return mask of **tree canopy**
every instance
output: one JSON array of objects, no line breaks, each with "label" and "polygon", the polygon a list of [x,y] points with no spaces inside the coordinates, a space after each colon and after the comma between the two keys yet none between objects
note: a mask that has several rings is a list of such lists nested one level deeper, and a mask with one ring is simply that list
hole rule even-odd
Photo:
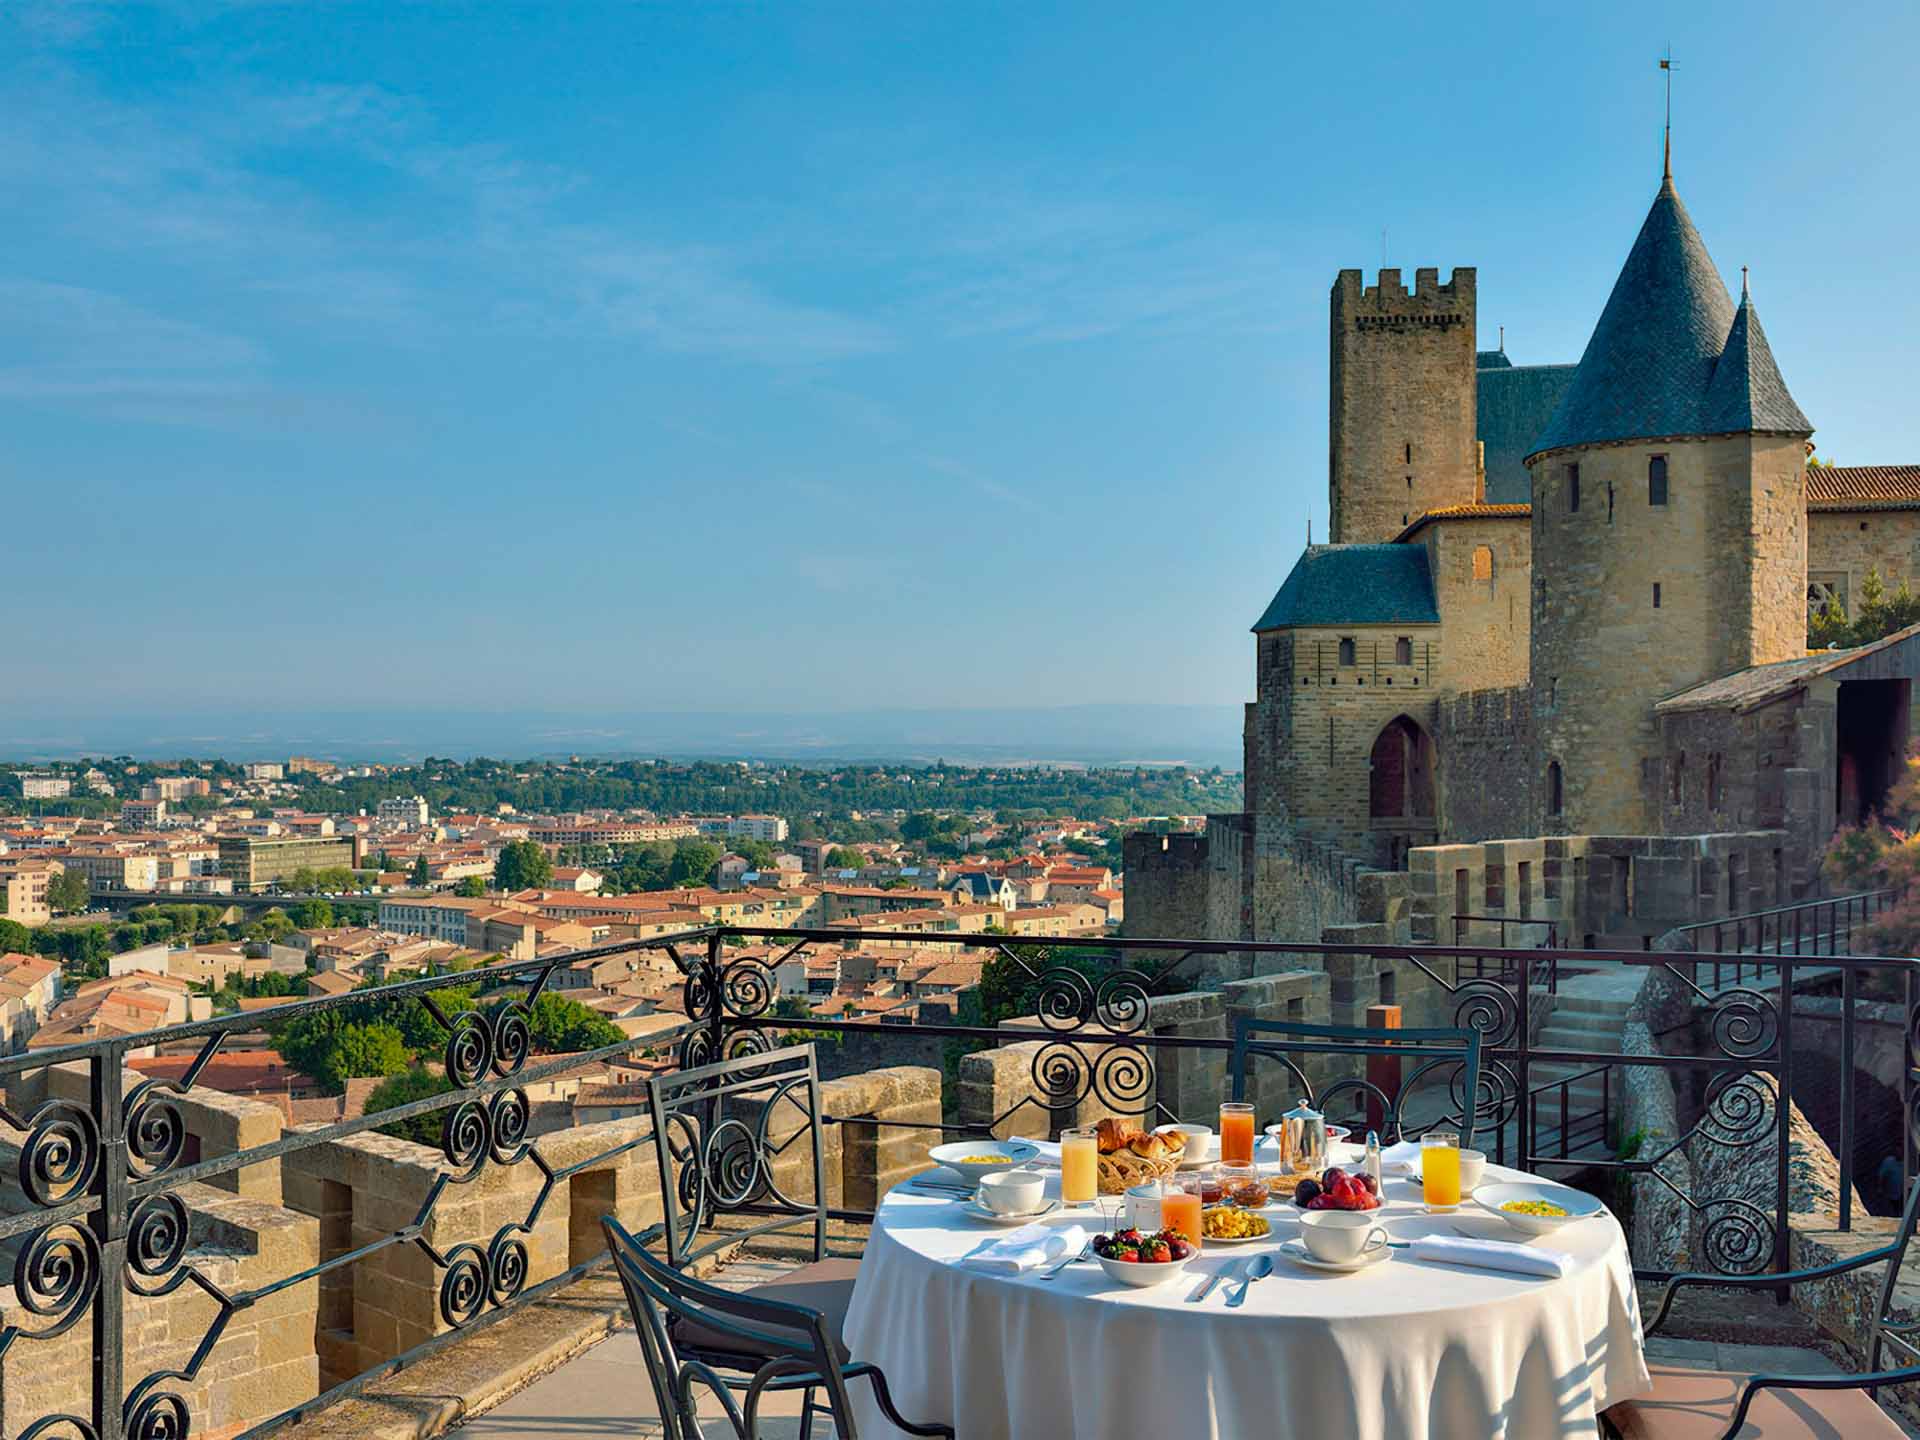
[{"label": "tree canopy", "polygon": [[505,892],[545,887],[552,883],[554,870],[553,864],[544,848],[533,840],[510,842],[503,847],[496,862],[494,877],[494,889]]}]

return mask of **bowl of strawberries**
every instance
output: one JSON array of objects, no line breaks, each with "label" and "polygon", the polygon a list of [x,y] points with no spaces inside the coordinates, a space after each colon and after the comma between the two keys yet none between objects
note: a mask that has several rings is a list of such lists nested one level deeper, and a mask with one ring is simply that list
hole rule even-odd
[{"label": "bowl of strawberries", "polygon": [[1330,1167],[1317,1179],[1305,1178],[1297,1182],[1293,1198],[1296,1206],[1309,1211],[1341,1210],[1346,1211],[1371,1211],[1379,1208],[1383,1203],[1377,1185],[1372,1176],[1363,1171]]},{"label": "bowl of strawberries", "polygon": [[1180,1275],[1197,1252],[1197,1246],[1179,1231],[1163,1230],[1150,1232],[1128,1229],[1096,1236],[1092,1244],[1093,1253],[1109,1277],[1126,1286],[1147,1287],[1163,1283]]}]

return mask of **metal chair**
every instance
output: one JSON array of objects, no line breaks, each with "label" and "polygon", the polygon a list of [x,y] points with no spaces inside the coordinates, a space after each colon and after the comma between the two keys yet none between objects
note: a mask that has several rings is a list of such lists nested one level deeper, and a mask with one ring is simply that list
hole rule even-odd
[{"label": "metal chair", "polygon": [[[1458,1124],[1461,1148],[1472,1148],[1482,1112],[1498,1113],[1501,1107],[1497,1094],[1489,1101],[1481,1098],[1480,1033],[1468,1028],[1381,1029],[1271,1021],[1242,1016],[1236,1020],[1228,1070],[1233,1100],[1244,1100],[1251,1058],[1275,1059],[1291,1073],[1301,1093],[1324,1113],[1333,1099],[1349,1091],[1379,1101],[1382,1113],[1381,1133],[1388,1143],[1447,1124]],[[1394,1096],[1363,1076],[1343,1076],[1317,1089],[1295,1057],[1308,1055],[1358,1058],[1388,1057],[1408,1065]],[[1403,1101],[1431,1079],[1447,1083],[1449,1109],[1417,1128],[1404,1123]]]},{"label": "metal chair", "polygon": [[[1899,1229],[1891,1243],[1850,1259],[1800,1271],[1736,1277],[1689,1272],[1668,1280],[1657,1311],[1644,1333],[1651,1336],[1665,1323],[1680,1289],[1707,1285],[1763,1292],[1830,1278],[1877,1263],[1887,1264],[1866,1348],[1867,1372],[1847,1375],[1741,1375],[1649,1365],[1655,1384],[1653,1394],[1612,1407],[1601,1417],[1616,1440],[1820,1440],[1899,1440],[1907,1433],[1871,1401],[1871,1392],[1886,1386],[1920,1382],[1920,1321],[1899,1322],[1891,1314],[1895,1285],[1920,1212],[1920,1180],[1910,1186]],[[1882,1369],[1888,1350],[1905,1366]]]},{"label": "metal chair", "polygon": [[[670,1273],[675,1280],[655,1282],[678,1363],[671,1375],[692,1364],[703,1382],[728,1373],[756,1395],[756,1377],[776,1362],[788,1368],[814,1351],[798,1344],[795,1314],[813,1316],[835,1372],[872,1374],[882,1408],[894,1423],[914,1434],[936,1435],[950,1432],[913,1426],[895,1415],[882,1378],[870,1367],[853,1367],[841,1334],[860,1265],[857,1257],[827,1254],[827,1195],[816,1058],[811,1044],[744,1056],[649,1078],[649,1105],[661,1178],[665,1261],[648,1254],[621,1269],[639,1327],[642,1319],[628,1271]],[[718,1290],[685,1273],[703,1260],[763,1236],[797,1231],[806,1236],[813,1258],[777,1278],[738,1292]],[[830,1408],[843,1397],[817,1379],[813,1386],[782,1384],[775,1388],[806,1388],[802,1440],[811,1433],[816,1388],[827,1388]],[[852,1435],[851,1422],[843,1406],[833,1411],[842,1435]],[[768,1327],[794,1333],[776,1345],[766,1344]]]},{"label": "metal chair", "polygon": [[[632,1315],[667,1440],[706,1440],[698,1416],[697,1388],[705,1386],[720,1403],[739,1440],[760,1440],[761,1403],[768,1394],[804,1390],[801,1440],[810,1438],[815,1415],[825,1410],[842,1440],[856,1440],[847,1382],[862,1379],[871,1382],[881,1410],[892,1424],[912,1435],[953,1438],[950,1427],[910,1423],[899,1415],[881,1371],[869,1363],[849,1363],[837,1332],[818,1309],[767,1297],[763,1291],[730,1292],[685,1274],[653,1255],[611,1215],[601,1221]],[[686,1337],[694,1333],[726,1342],[723,1353],[690,1345]],[[743,1375],[750,1356],[760,1362]],[[744,1390],[743,1401],[734,1398],[734,1389]]]}]

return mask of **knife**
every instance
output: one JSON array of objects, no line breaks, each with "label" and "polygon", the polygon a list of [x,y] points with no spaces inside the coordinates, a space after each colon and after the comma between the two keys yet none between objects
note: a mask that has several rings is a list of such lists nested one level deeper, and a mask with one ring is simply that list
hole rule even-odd
[{"label": "knife", "polygon": [[1237,1308],[1244,1303],[1251,1283],[1270,1274],[1273,1268],[1272,1256],[1263,1254],[1254,1258],[1249,1264],[1237,1287],[1227,1300],[1228,1307]]},{"label": "knife", "polygon": [[1234,1261],[1229,1261],[1211,1273],[1198,1289],[1187,1297],[1187,1303],[1197,1303],[1205,1300],[1212,1290],[1228,1273],[1233,1266]]}]

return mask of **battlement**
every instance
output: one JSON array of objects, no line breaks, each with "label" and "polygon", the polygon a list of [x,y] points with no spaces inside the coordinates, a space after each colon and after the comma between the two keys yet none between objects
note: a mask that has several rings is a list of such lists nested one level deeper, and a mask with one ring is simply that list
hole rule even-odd
[{"label": "battlement", "polygon": [[1411,317],[1462,312],[1467,319],[1473,317],[1477,280],[1476,269],[1456,266],[1448,283],[1440,283],[1438,268],[1417,268],[1412,292],[1404,286],[1399,268],[1384,268],[1379,271],[1376,285],[1364,285],[1364,272],[1357,269],[1340,270],[1333,288],[1334,312],[1353,312],[1358,316],[1370,315]]},{"label": "battlement", "polygon": [[1435,720],[1435,736],[1462,740],[1500,738],[1529,735],[1533,720],[1533,698],[1530,686],[1516,686],[1460,692],[1437,701]]}]

